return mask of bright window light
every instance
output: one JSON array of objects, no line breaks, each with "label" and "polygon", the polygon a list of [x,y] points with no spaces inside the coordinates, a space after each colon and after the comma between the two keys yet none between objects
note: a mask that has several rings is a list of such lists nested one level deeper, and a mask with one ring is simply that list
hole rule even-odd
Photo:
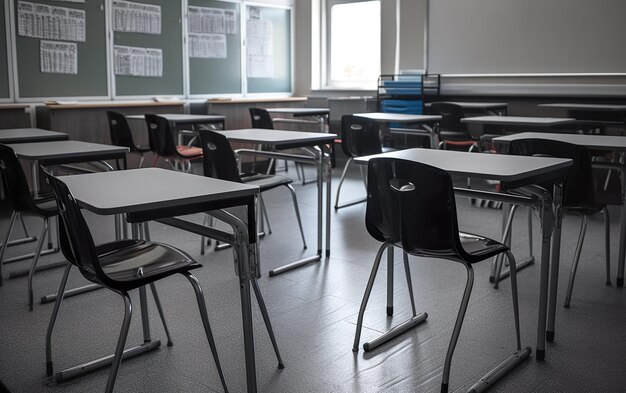
[{"label": "bright window light", "polygon": [[330,19],[330,34],[329,45],[330,49],[329,80],[329,85],[334,86],[367,87],[374,88],[380,72],[381,57],[380,52],[381,31],[380,14],[380,1],[365,1],[332,5]]}]

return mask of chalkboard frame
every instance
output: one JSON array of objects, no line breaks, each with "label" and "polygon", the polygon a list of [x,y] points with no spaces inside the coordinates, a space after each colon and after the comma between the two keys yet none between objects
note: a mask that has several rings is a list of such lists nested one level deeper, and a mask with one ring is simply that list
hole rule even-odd
[{"label": "chalkboard frame", "polygon": [[[247,49],[244,45],[242,52],[242,64],[243,70],[242,79],[244,96],[249,97],[265,97],[269,96],[280,97],[292,96],[294,92],[294,33],[294,19],[295,21],[294,9],[293,5],[253,2],[243,1],[242,20],[242,26],[244,26],[244,20],[247,20],[248,14],[248,8],[253,7],[276,9],[283,9],[289,11],[289,34],[288,34],[290,42],[289,49],[289,63],[288,67],[290,74],[289,81],[290,87],[288,91],[265,91],[250,93],[249,84],[247,73],[247,64],[246,53]],[[244,27],[244,32],[247,42],[247,33]]]},{"label": "chalkboard frame", "polygon": [[[236,83],[239,85],[235,88],[239,92],[214,92],[196,93],[192,92],[192,84],[196,76],[193,69],[203,63],[214,62],[218,59],[193,59],[189,57],[188,7],[192,6],[207,7],[213,7],[209,4],[197,5],[199,4],[190,4],[193,0],[185,0],[186,4],[185,15],[185,27],[184,27],[186,58],[185,56],[187,76],[186,85],[188,88],[187,97],[191,99],[200,99],[212,97],[216,98],[223,97],[241,97],[244,93],[244,82],[243,84],[244,72],[242,58],[244,47],[242,43],[243,39],[242,17],[243,17],[242,11],[245,7],[245,2],[238,0],[207,0],[203,3],[213,2],[218,3],[232,4],[236,6],[234,8],[237,12],[237,24],[238,30],[236,35],[238,55],[236,62],[238,67],[239,75]],[[198,65],[192,65],[192,62],[196,62]],[[228,47],[230,48],[230,43],[227,43]],[[217,7],[220,8],[229,8],[227,7]]]},{"label": "chalkboard frame", "polygon": [[2,20],[0,20],[0,25],[4,27],[3,31],[0,31],[0,41],[1,41],[4,33],[4,41],[6,46],[6,50],[5,54],[6,58],[6,75],[0,75],[0,78],[6,77],[6,81],[8,90],[8,94],[5,96],[0,94],[0,102],[4,103],[6,102],[14,102],[13,77],[13,67],[11,59],[13,58],[13,50],[11,40],[10,20],[11,16],[9,5],[9,0],[2,0],[1,4],[3,16]]},{"label": "chalkboard frame", "polygon": [[[102,0],[104,19],[102,21],[104,25],[104,44],[103,48],[106,52],[104,56],[104,72],[102,77],[106,80],[105,85],[106,95],[100,95],[96,94],[90,95],[59,95],[51,96],[43,94],[41,95],[23,95],[20,89],[19,79],[18,54],[17,44],[18,28],[16,21],[17,16],[16,3],[19,0],[8,0],[9,6],[10,35],[11,45],[10,44],[11,63],[10,68],[12,72],[11,76],[14,95],[14,102],[30,102],[60,100],[72,101],[77,100],[111,100],[111,87],[108,68],[109,64],[108,59],[109,55],[108,50],[109,33],[106,11],[109,0]],[[76,4],[59,2],[51,5],[69,8],[76,8],[75,5],[82,5],[83,3]],[[36,3],[48,4],[40,0],[23,0]],[[69,41],[62,42],[75,42],[79,45],[87,45],[88,41],[83,42]],[[38,40],[46,40],[42,38],[35,38]],[[89,32],[86,39],[89,40]],[[79,76],[81,68],[79,64]]]},{"label": "chalkboard frame", "polygon": [[[187,0],[174,0],[180,7],[181,27],[180,33],[181,37],[180,44],[181,55],[180,66],[181,73],[179,86],[182,90],[178,93],[174,92],[156,92],[145,94],[120,94],[117,85],[117,75],[115,75],[114,62],[114,58],[115,34],[120,33],[124,35],[140,34],[142,33],[130,33],[117,32],[113,30],[113,23],[111,19],[113,4],[113,0],[107,0],[107,4],[108,8],[106,13],[109,20],[109,24],[108,29],[110,38],[108,47],[109,55],[109,74],[111,89],[111,97],[114,99],[151,99],[157,97],[169,97],[181,99],[188,97],[187,70],[187,54],[184,29],[186,29],[185,16]],[[172,0],[127,0],[134,2],[152,4],[157,4],[163,8],[163,3],[171,3]],[[161,21],[161,38],[165,32],[163,26],[165,19],[162,14]],[[142,77],[123,76],[123,78],[144,78]],[[123,43],[119,43],[116,45],[130,45]],[[165,67],[165,51],[164,54],[164,69]],[[163,45],[158,47],[163,49]],[[144,46],[150,47],[148,44]]]}]

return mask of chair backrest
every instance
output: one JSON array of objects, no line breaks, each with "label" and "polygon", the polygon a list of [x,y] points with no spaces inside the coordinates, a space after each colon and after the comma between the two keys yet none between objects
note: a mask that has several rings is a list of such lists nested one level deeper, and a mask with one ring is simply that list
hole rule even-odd
[{"label": "chair backrest", "polygon": [[[593,206],[596,202],[595,190],[590,155],[586,148],[576,145],[564,142],[541,139],[523,139],[512,141],[509,146],[509,154],[532,156],[547,156],[572,159],[573,161],[564,184],[563,195],[563,206],[571,208],[581,208]],[[549,185],[544,185],[550,190]]]},{"label": "chair backrest", "polygon": [[36,209],[30,191],[27,180],[20,163],[14,151],[8,146],[0,144],[0,170],[5,191],[12,206],[13,210],[20,212],[23,211],[32,211]]},{"label": "chair backrest", "polygon": [[209,130],[198,130],[201,142],[203,153],[203,167],[205,176],[229,181],[242,182],[239,172],[236,158],[227,137],[217,132]]},{"label": "chair backrest", "polygon": [[438,168],[410,161],[390,158],[377,158],[369,161],[368,168],[366,227],[369,233],[378,240],[396,244],[401,241],[404,250],[414,255],[437,256],[445,257],[457,255],[464,252],[459,239],[456,207],[452,179],[448,173]]},{"label": "chair backrest", "polygon": [[161,156],[175,156],[177,152],[175,141],[176,136],[174,132],[171,128],[168,120],[160,116],[152,114],[146,114],[145,117],[149,135],[150,150]]},{"label": "chair backrest", "polygon": [[136,147],[134,143],[133,136],[126,117],[120,113],[111,111],[107,111],[107,115],[109,126],[110,138],[113,145],[128,147],[131,151],[136,151]]},{"label": "chair backrest", "polygon": [[351,115],[342,115],[341,140],[342,151],[349,157],[356,157],[374,154],[378,154],[382,152],[380,137],[377,124],[372,120]]},{"label": "chair backrest", "polygon": [[91,281],[110,287],[110,281],[101,268],[92,236],[77,203],[66,184],[57,178],[46,172],[46,179],[53,189],[59,211],[59,215],[61,219],[60,226],[60,245],[63,253],[67,260],[79,268],[84,277]]},{"label": "chair backrest", "polygon": [[253,128],[270,129],[274,128],[272,119],[269,113],[266,109],[258,108],[249,108],[249,112],[251,117],[251,123]]},{"label": "chair backrest", "polygon": [[442,117],[439,123],[440,130],[445,131],[452,131],[462,133],[466,133],[469,139],[469,136],[466,124],[459,121],[463,118],[466,117],[462,106],[454,103],[444,102],[435,102],[431,104],[430,111],[431,115],[441,115]]}]

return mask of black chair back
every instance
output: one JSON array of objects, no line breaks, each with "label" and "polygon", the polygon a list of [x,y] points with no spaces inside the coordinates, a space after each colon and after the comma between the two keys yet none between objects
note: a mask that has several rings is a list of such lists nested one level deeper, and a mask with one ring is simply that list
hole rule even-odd
[{"label": "black chair back", "polygon": [[37,208],[32,198],[26,177],[18,158],[13,150],[8,146],[0,144],[0,170],[2,174],[2,179],[5,191],[13,209],[18,212],[32,211],[36,211]]},{"label": "black chair back", "polygon": [[53,189],[59,210],[60,222],[60,245],[63,253],[67,260],[79,268],[84,277],[91,281],[111,288],[112,283],[101,269],[93,238],[77,203],[66,184],[48,173],[46,173],[46,179]]},{"label": "black chair back", "polygon": [[[564,184],[563,195],[563,206],[567,208],[589,208],[596,205],[596,200],[590,154],[584,147],[564,142],[540,139],[525,139],[512,141],[509,146],[509,154],[532,156],[545,156],[572,159],[573,161]],[[552,191],[551,184],[545,184],[544,187]]]},{"label": "black chair back", "polygon": [[110,137],[113,145],[128,147],[132,153],[137,150],[133,138],[132,133],[127,120],[123,114],[111,111],[107,111],[107,116],[109,125]]},{"label": "black chair back", "polygon": [[435,102],[431,104],[430,111],[431,115],[441,115],[442,117],[439,123],[439,128],[440,132],[444,132],[444,135],[458,139],[470,140],[472,139],[468,131],[467,125],[459,120],[466,117],[462,106],[454,103],[444,102]]},{"label": "black chair back", "polygon": [[251,117],[251,123],[253,128],[270,129],[274,129],[273,122],[267,110],[260,108],[249,108],[249,112]]},{"label": "black chair back", "polygon": [[150,149],[158,155],[167,157],[176,156],[177,152],[175,141],[176,136],[174,132],[171,128],[168,120],[160,116],[151,114],[146,114],[145,117],[149,135],[149,139]]},{"label": "black chair back", "polygon": [[343,152],[349,157],[356,157],[382,153],[382,150],[378,128],[375,122],[371,120],[351,115],[342,115],[341,142]]},{"label": "black chair back", "polygon": [[402,247],[405,251],[414,255],[448,257],[452,257],[465,254],[459,238],[456,208],[452,179],[448,173],[438,168],[410,161],[390,158],[379,158],[370,160],[368,168],[368,190],[366,216],[366,226],[369,233],[378,240],[393,243],[401,241]]},{"label": "black chair back", "polygon": [[229,181],[242,182],[239,172],[236,158],[227,137],[219,133],[208,130],[198,130],[201,142],[203,154],[203,167],[205,176]]}]

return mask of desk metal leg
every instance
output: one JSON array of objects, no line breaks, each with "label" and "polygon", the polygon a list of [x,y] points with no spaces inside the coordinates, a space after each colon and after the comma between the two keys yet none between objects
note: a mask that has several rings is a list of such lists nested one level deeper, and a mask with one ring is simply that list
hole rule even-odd
[{"label": "desk metal leg", "polygon": [[626,253],[626,178],[626,160],[622,152],[620,159],[621,167],[620,175],[621,185],[621,201],[622,203],[620,221],[621,228],[620,229],[620,240],[618,260],[617,286],[619,287],[623,287],[624,281],[624,269]]},{"label": "desk metal leg", "polygon": [[537,360],[545,360],[545,336],[547,321],[548,291],[549,287],[550,260],[551,242],[553,227],[553,220],[552,199],[547,191],[542,197],[541,214],[542,235],[541,256],[540,279],[540,289],[538,311],[538,320],[537,335],[536,356]]},{"label": "desk metal leg", "polygon": [[[323,190],[325,179],[325,150],[323,144],[316,158],[317,170],[317,245],[317,255],[302,259],[269,271],[269,276],[272,277],[295,269],[313,262],[321,262],[323,246],[323,232],[324,226],[323,219],[324,197]],[[328,256],[330,252],[328,238],[329,240],[330,196],[330,182],[329,180],[326,198],[326,202],[327,209],[326,213],[327,219],[327,246],[326,253]]]},{"label": "desk metal leg", "polygon": [[326,171],[325,169],[326,174],[325,178],[326,186],[326,257],[330,257],[330,244],[331,222],[331,190],[332,168],[330,160],[330,151],[328,155],[324,154],[323,147],[322,150],[322,155],[323,165],[325,165]]},{"label": "desk metal leg", "polygon": [[554,185],[554,199],[555,211],[554,215],[555,219],[552,240],[551,271],[550,282],[550,290],[548,308],[548,321],[546,335],[546,340],[553,343],[555,334],[555,321],[558,286],[558,279],[560,258],[561,226],[563,214],[561,205],[562,195],[562,189],[561,185]]},{"label": "desk metal leg", "polygon": [[[235,240],[233,245],[235,252],[239,281],[242,312],[246,373],[247,393],[257,392],[256,369],[255,360],[251,300],[251,285],[250,280],[255,279],[257,267],[256,260],[257,243],[250,244],[248,240],[248,228],[243,222],[232,215],[222,211],[217,210],[210,212],[213,216],[230,225],[233,229]],[[248,222],[248,226],[255,224]]]}]

